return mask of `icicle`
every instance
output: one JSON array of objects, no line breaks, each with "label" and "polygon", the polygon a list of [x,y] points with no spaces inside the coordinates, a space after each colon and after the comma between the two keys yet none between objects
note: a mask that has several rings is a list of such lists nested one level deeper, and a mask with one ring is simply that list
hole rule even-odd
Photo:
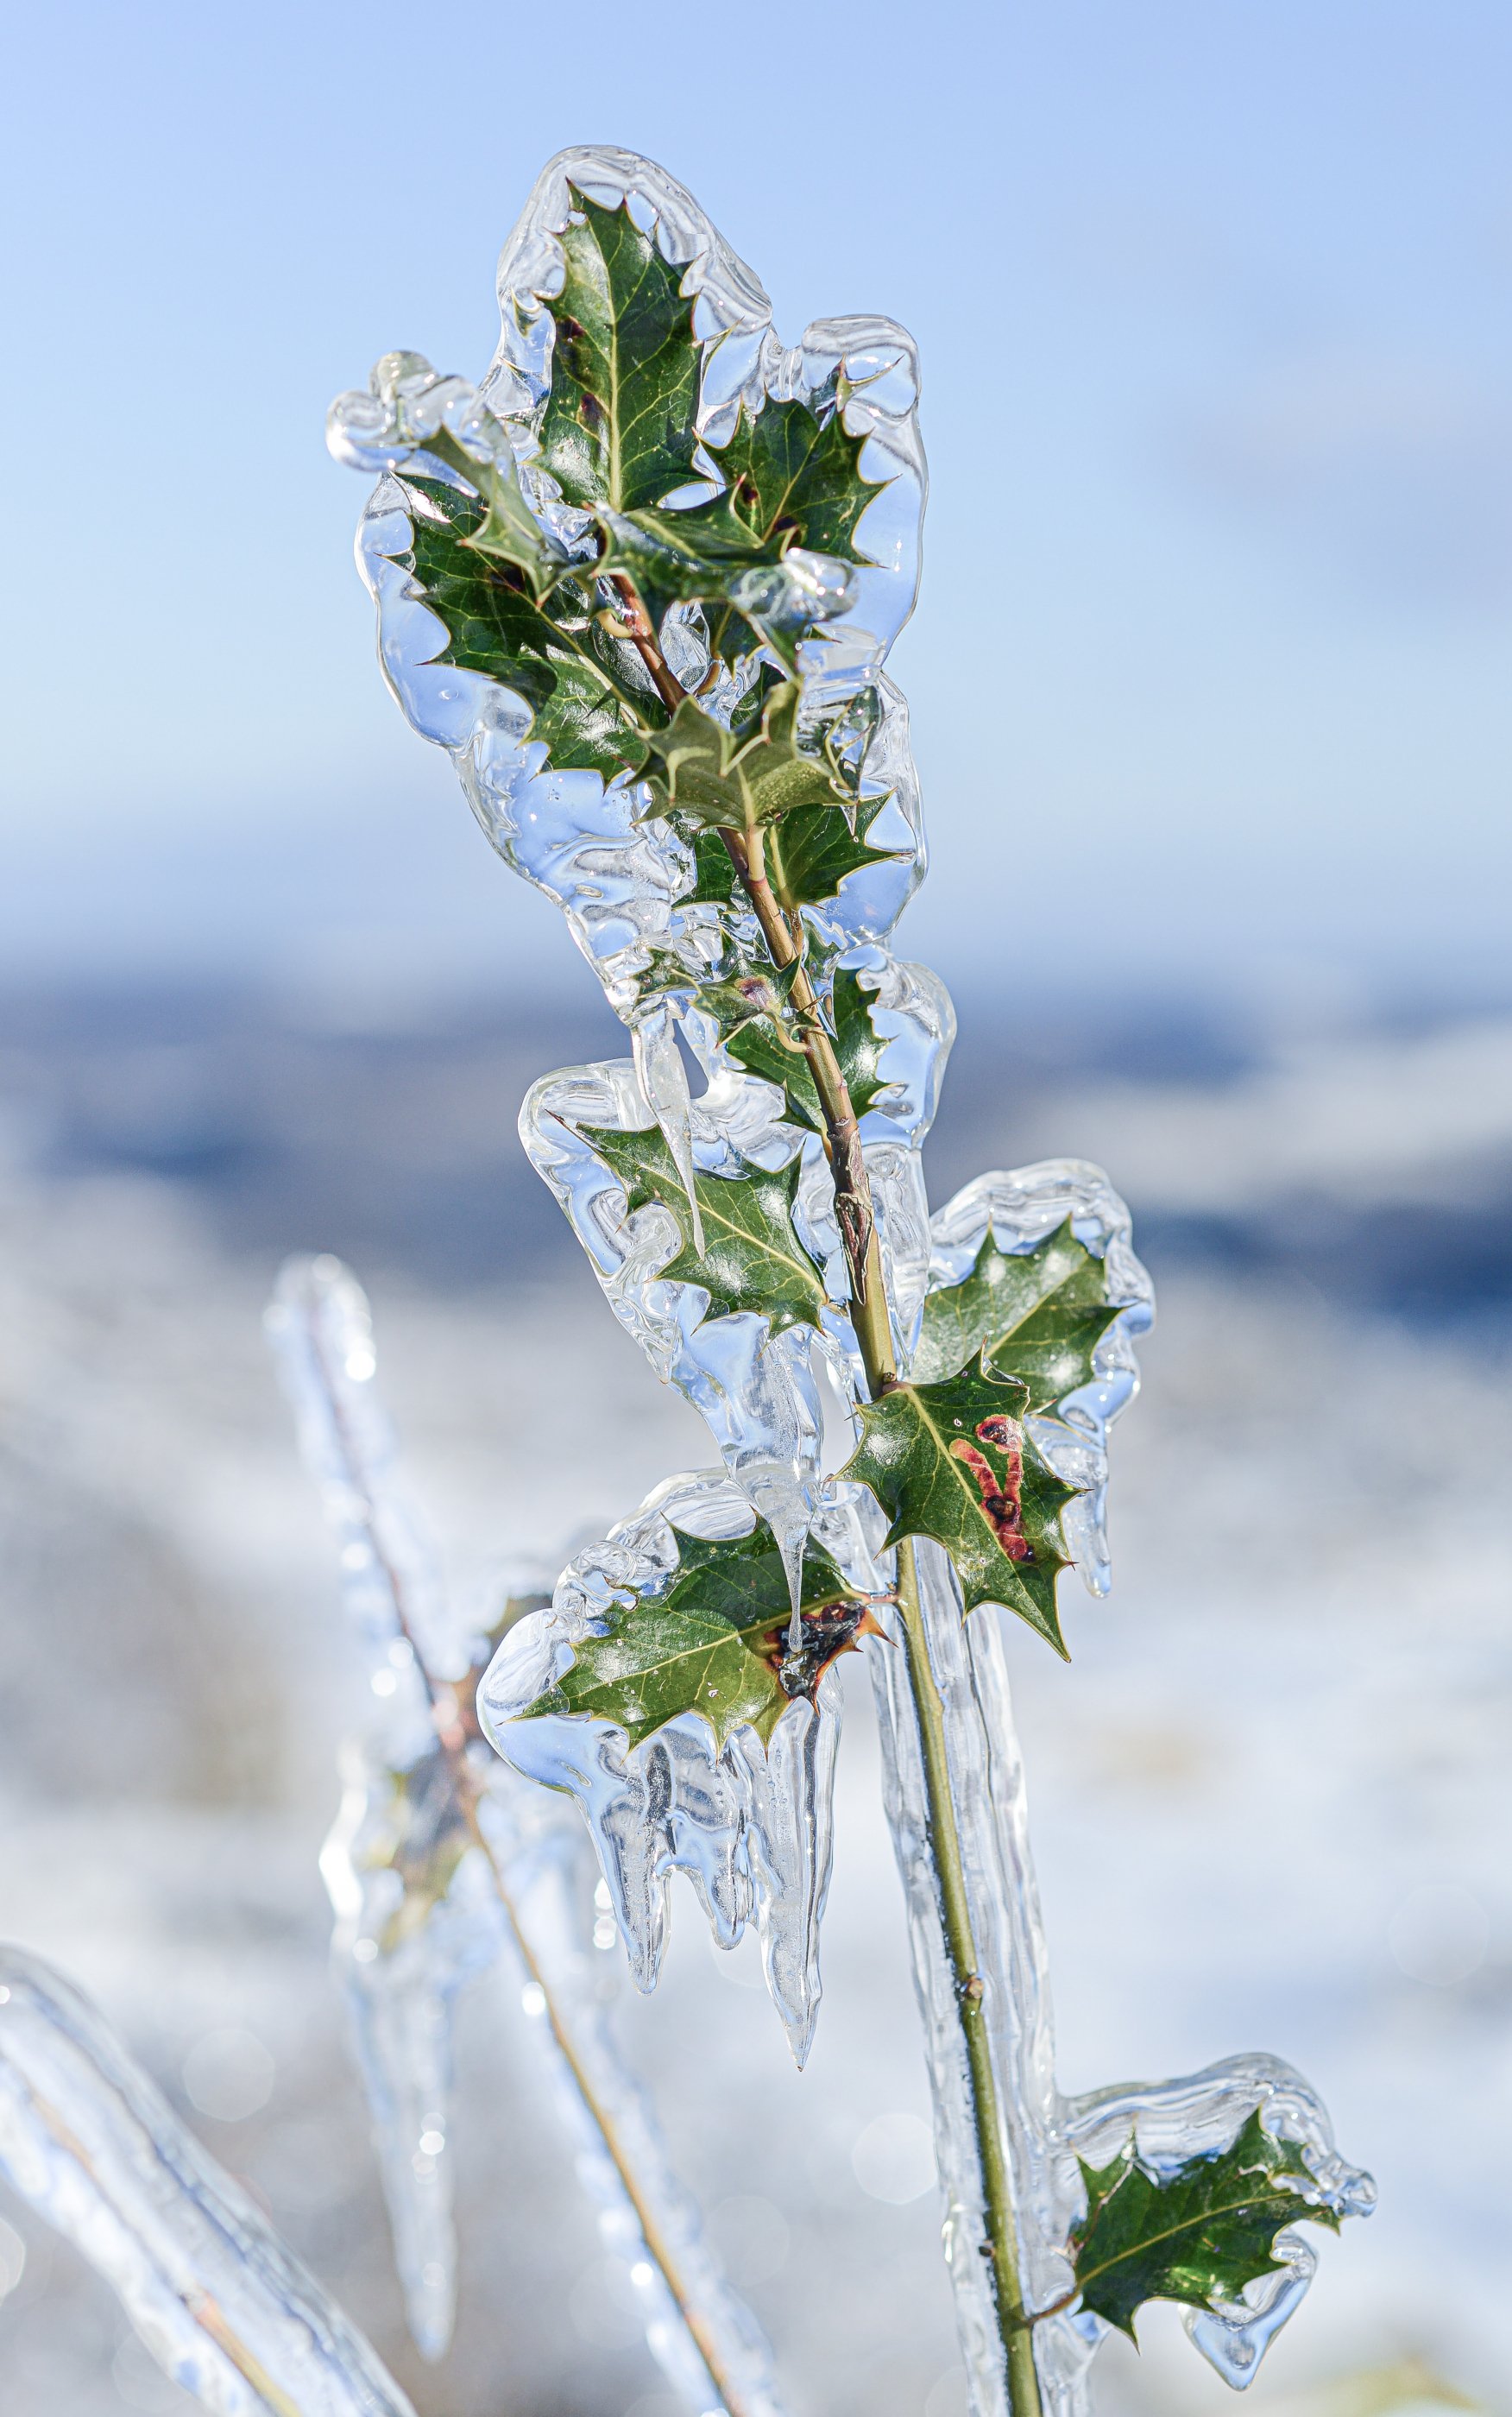
[{"label": "icicle", "polygon": [[704,1245],[703,1223],[694,1177],[690,1098],[686,1068],[677,1045],[675,1017],[672,1007],[663,999],[638,1012],[632,1028],[633,1060],[641,1094],[664,1136],[688,1201],[695,1249],[702,1254]]},{"label": "icicle", "polygon": [[350,2012],[355,2049],[367,2096],[411,2333],[424,2356],[438,2360],[449,2346],[455,2312],[456,2270],[450,2127],[453,2005],[459,1988],[495,1961],[506,1927],[483,1857],[471,1847],[444,1758],[433,1750],[405,1772],[356,1748],[349,1756],[342,1806],[321,1857],[321,1868],[338,1920],[332,1953]]},{"label": "icicle", "polygon": [[340,1815],[321,1859],[337,1920],[333,1951],[348,2001],[411,2331],[427,2358],[443,2356],[450,2338],[456,2291],[449,2125],[451,2001],[463,1980],[493,1960],[500,1939],[500,1912],[488,1889],[452,1885],[469,1840],[437,1746],[425,1667],[459,1678],[472,1660],[469,1628],[450,1619],[429,1543],[397,1480],[395,1437],[375,1389],[376,1358],[369,1303],[354,1277],[337,1259],[292,1259],[281,1271],[265,1323],[296,1415],[301,1449],[336,1537],[344,1604],[367,1659],[377,1710],[371,1736],[355,1755]]},{"label": "icicle", "polygon": [[[480,1807],[486,1832],[507,1873],[521,1934],[528,1941],[529,1968],[521,1968],[524,2010],[550,2039],[549,2000],[565,2025],[565,2053],[547,2057],[559,2105],[578,2146],[577,2170],[597,2209],[604,2246],[625,2264],[652,2352],[693,2417],[712,2417],[723,2408],[698,2342],[709,2344],[744,2417],[783,2417],[769,2349],[752,2316],[726,2281],[704,2232],[697,2207],[673,2173],[648,2102],[618,2052],[603,1988],[604,1959],[591,1941],[592,1891],[583,1881],[586,1834],[570,1803],[498,1766],[499,1781]],[[647,2244],[647,2227],[678,2277],[682,2303],[699,2330],[694,2335]],[[632,2204],[606,2141],[612,2135],[624,2169],[634,2175],[643,2214]],[[584,2086],[591,2093],[601,2121],[589,2112]]]},{"label": "icicle", "polygon": [[9,1946],[0,1950],[0,2165],[18,2192],[96,2267],[116,2292],[146,2348],[174,2382],[226,2417],[415,2417],[411,2406],[362,2337],[279,2238],[244,2193],[194,2140],[100,2016],[70,1984],[41,1961]]},{"label": "icicle", "polygon": [[[655,1986],[667,1939],[671,1875],[687,1873],[720,1947],[733,1947],[752,1917],[757,1922],[768,1986],[799,2063],[807,2057],[820,1999],[819,1927],[831,1864],[833,1773],[840,1723],[840,1692],[833,1672],[824,1674],[812,1703],[796,1703],[779,1722],[769,1748],[749,1729],[737,1729],[719,1752],[703,1717],[685,1713],[630,1750],[623,1731],[605,1720],[551,1714],[521,1719],[619,1596],[669,1585],[678,1566],[678,1530],[713,1539],[750,1533],[749,1505],[720,1470],[670,1478],[604,1541],[579,1553],[562,1574],[551,1610],[529,1615],[507,1635],[477,1690],[478,1717],[485,1735],[516,1771],[575,1796],[584,1813],[636,1983],[643,1991]],[[849,1577],[845,1561],[826,1524],[825,1540]]]},{"label": "icicle", "polygon": [[264,1323],[296,1419],[299,1446],[338,1543],[343,1601],[369,1659],[376,1696],[400,1733],[411,1731],[422,1751],[434,1742],[416,1653],[434,1678],[456,1679],[468,1669],[476,1638],[471,1624],[454,1618],[446,1603],[430,1539],[397,1479],[395,1437],[375,1388],[376,1358],[368,1300],[349,1269],[332,1256],[291,1258],[281,1269]]}]

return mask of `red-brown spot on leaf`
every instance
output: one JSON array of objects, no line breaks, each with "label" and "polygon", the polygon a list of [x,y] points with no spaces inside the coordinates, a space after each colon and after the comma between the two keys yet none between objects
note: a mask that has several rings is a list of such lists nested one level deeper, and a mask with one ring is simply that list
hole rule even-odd
[{"label": "red-brown spot on leaf", "polygon": [[979,1442],[1005,1456],[1004,1472],[1000,1477],[982,1451],[960,1438],[951,1444],[949,1452],[969,1469],[981,1494],[981,1508],[1004,1554],[1019,1563],[1034,1559],[1033,1548],[1022,1531],[1022,1436],[1016,1421],[998,1413],[982,1421],[975,1430]]}]

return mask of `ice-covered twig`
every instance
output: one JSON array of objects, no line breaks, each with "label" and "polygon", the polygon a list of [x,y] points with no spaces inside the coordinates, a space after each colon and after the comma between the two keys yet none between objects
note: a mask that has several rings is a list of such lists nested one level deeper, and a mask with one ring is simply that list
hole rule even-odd
[{"label": "ice-covered twig", "polygon": [[413,2408],[365,2341],[233,2181],[193,2139],[111,2029],[72,1985],[40,1960],[10,1946],[0,1950],[0,2166],[16,2190],[97,2268],[115,2290],[144,2344],[174,2381],[225,2417],[414,2417]]},{"label": "ice-covered twig", "polygon": [[[298,1417],[302,1447],[341,1542],[340,1567],[390,1722],[380,1757],[390,1780],[389,1844],[358,1843],[373,1804],[367,1782],[325,1859],[339,1904],[339,1940],[358,1995],[359,2014],[411,2308],[423,2346],[446,2343],[451,2298],[449,2210],[444,2195],[448,2000],[467,1972],[488,1963],[501,1938],[522,1974],[524,2003],[549,2035],[561,2105],[579,2141],[579,2167],[596,2203],[608,2246],[626,2260],[651,2349],[696,2417],[779,2417],[768,2350],[753,2319],[720,2273],[692,2202],[672,2172],[643,2094],[624,2065],[600,2003],[580,1924],[579,1825],[567,1833],[540,1793],[504,1770],[477,1742],[473,1689],[492,1644],[448,1619],[443,1589],[395,1480],[393,1435],[377,1399],[370,1315],[359,1286],[338,1260],[292,1260],[279,1279],[268,1324]],[[392,1876],[375,1901],[362,1887],[365,1869]]]}]

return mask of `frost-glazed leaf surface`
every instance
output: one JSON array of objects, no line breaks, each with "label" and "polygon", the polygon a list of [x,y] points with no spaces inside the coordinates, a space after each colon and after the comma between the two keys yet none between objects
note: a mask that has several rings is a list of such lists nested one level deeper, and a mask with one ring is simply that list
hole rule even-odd
[{"label": "frost-glazed leaf surface", "polygon": [[[870,1015],[871,994],[863,988],[856,971],[843,966],[837,971],[825,1021],[855,1115],[863,1116],[884,1086],[877,1068],[887,1041],[876,1032]],[[786,1045],[772,1014],[759,1014],[726,1039],[728,1053],[748,1071],[784,1089],[788,1118],[822,1134],[826,1124],[808,1059],[800,1051]]]},{"label": "frost-glazed leaf surface", "polygon": [[543,466],[556,479],[568,503],[626,512],[660,502],[669,492],[696,476],[694,420],[701,358],[692,327],[692,304],[680,292],[684,270],[664,259],[654,237],[636,226],[625,205],[607,209],[572,189],[574,216],[561,238],[567,272],[562,291],[547,304],[555,324],[552,384],[540,433]]},{"label": "frost-glazed leaf surface", "polygon": [[[821,806],[792,814],[768,828],[766,840],[767,874],[779,903],[790,912],[833,901],[848,874],[892,859],[898,852],[870,846],[867,835],[887,798],[864,799],[854,808],[855,828],[852,829],[847,808],[839,804]],[[727,904],[735,898],[739,885],[729,853],[718,829],[689,825],[687,834],[693,847],[698,874],[691,903]]]},{"label": "frost-glazed leaf surface", "polygon": [[571,1666],[523,1715],[575,1713],[608,1719],[626,1729],[632,1746],[683,1712],[696,1711],[708,1721],[718,1746],[743,1723],[755,1728],[764,1742],[793,1701],[811,1695],[824,1668],[874,1625],[868,1606],[849,1594],[841,1573],[823,1550],[811,1544],[805,1555],[801,1596],[804,1645],[796,1658],[786,1652],[791,1603],[785,1566],[770,1529],[760,1524],[749,1538],[715,1542],[679,1535],[679,1567],[668,1591],[612,1607],[602,1634],[578,1642]]},{"label": "frost-glazed leaf surface", "polygon": [[722,604],[737,583],[755,568],[775,568],[780,559],[777,549],[756,540],[732,511],[728,496],[721,494],[690,509],[648,509],[627,514],[603,513],[607,540],[600,566],[606,573],[622,573],[631,578],[655,627],[659,628],[668,606],[676,600]]},{"label": "frost-glazed leaf surface", "polygon": [[771,401],[753,418],[743,405],[733,435],[714,457],[726,481],[733,510],[757,540],[798,544],[807,550],[861,564],[869,559],[854,546],[856,524],[883,483],[864,478],[858,465],[864,439],[849,435],[838,409],[824,419],[801,399]]},{"label": "frost-glazed leaf surface", "polygon": [[438,659],[495,678],[522,697],[533,712],[532,736],[543,741],[554,768],[593,768],[609,780],[639,762],[644,748],[643,726],[667,718],[657,698],[647,695],[631,707],[603,658],[592,616],[597,608],[590,588],[576,580],[562,581],[544,600],[534,596],[524,573],[476,550],[470,541],[484,524],[483,505],[440,481],[406,476],[400,480],[412,501],[410,563],[425,601],[448,631],[448,643]]},{"label": "frost-glazed leaf surface", "polygon": [[912,1372],[916,1382],[935,1382],[964,1367],[985,1345],[991,1366],[1026,1383],[1031,1411],[1040,1411],[1094,1378],[1093,1352],[1121,1312],[1107,1300],[1107,1267],[1076,1239],[1069,1220],[1026,1254],[1003,1253],[990,1227],[972,1269],[960,1283],[931,1291],[925,1303],[921,1334]]},{"label": "frost-glazed leaf surface", "polygon": [[753,1167],[741,1178],[697,1174],[695,1187],[703,1236],[702,1252],[694,1244],[688,1202],[670,1149],[658,1129],[627,1132],[612,1129],[583,1127],[585,1138],[624,1184],[630,1211],[657,1201],[676,1218],[683,1246],[662,1272],[667,1279],[703,1285],[710,1294],[710,1316],[748,1310],[770,1316],[774,1331],[802,1321],[818,1326],[826,1296],[821,1270],[802,1247],[791,1213],[802,1168],[799,1157],[775,1172]]},{"label": "frost-glazed leaf surface", "polygon": [[1164,2180],[1141,2162],[1132,2142],[1105,2168],[1081,2167],[1088,2195],[1088,2212],[1070,2244],[1082,2306],[1133,2337],[1135,2314],[1148,2301],[1164,2299],[1202,2308],[1216,2297],[1237,2301],[1248,2283],[1278,2270],[1273,2247],[1277,2231],[1304,2218],[1338,2230],[1339,2219],[1328,2207],[1309,2203],[1300,2195],[1316,2187],[1297,2146],[1278,2140],[1263,2128],[1257,2109],[1229,2149],[1190,2162]]},{"label": "frost-glazed leaf surface", "polygon": [[849,800],[853,787],[844,771],[798,743],[795,724],[800,694],[795,683],[783,682],[769,692],[758,729],[746,733],[728,729],[703,711],[692,697],[685,699],[666,728],[649,739],[643,776],[651,786],[657,814],[673,812],[689,825],[748,830],[794,812]]},{"label": "frost-glazed leaf surface", "polygon": [[930,1536],[948,1551],[961,1584],[967,1612],[985,1601],[996,1603],[1020,1615],[1064,1655],[1055,1603],[1056,1578],[1067,1562],[1060,1523],[1062,1511],[1077,1491],[1051,1474],[1022,1430],[1029,1392],[1022,1383],[998,1376],[983,1359],[943,1383],[902,1385],[861,1408],[862,1440],[842,1474],[867,1483],[891,1517],[888,1545],[911,1536]]},{"label": "frost-glazed leaf surface", "polygon": [[862,801],[855,810],[854,830],[845,806],[824,806],[792,815],[772,829],[767,840],[768,874],[778,899],[791,913],[807,904],[821,904],[835,897],[848,874],[892,859],[898,852],[870,846],[866,836],[888,798],[885,797]]}]

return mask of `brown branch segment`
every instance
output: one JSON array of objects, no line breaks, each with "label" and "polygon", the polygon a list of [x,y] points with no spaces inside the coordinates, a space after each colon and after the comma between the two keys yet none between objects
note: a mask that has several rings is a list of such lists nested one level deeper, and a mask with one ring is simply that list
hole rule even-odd
[{"label": "brown branch segment", "polygon": [[898,1382],[880,1247],[857,1120],[835,1050],[821,1023],[817,996],[800,955],[801,941],[772,889],[765,869],[764,835],[759,827],[747,835],[727,828],[721,834],[738,875],[750,899],[774,962],[780,968],[795,967],[790,996],[795,1013],[795,1035],[809,1060],[824,1119],[824,1140],[834,1183],[837,1218],[847,1262],[853,1318],[871,1395],[875,1399]]}]

